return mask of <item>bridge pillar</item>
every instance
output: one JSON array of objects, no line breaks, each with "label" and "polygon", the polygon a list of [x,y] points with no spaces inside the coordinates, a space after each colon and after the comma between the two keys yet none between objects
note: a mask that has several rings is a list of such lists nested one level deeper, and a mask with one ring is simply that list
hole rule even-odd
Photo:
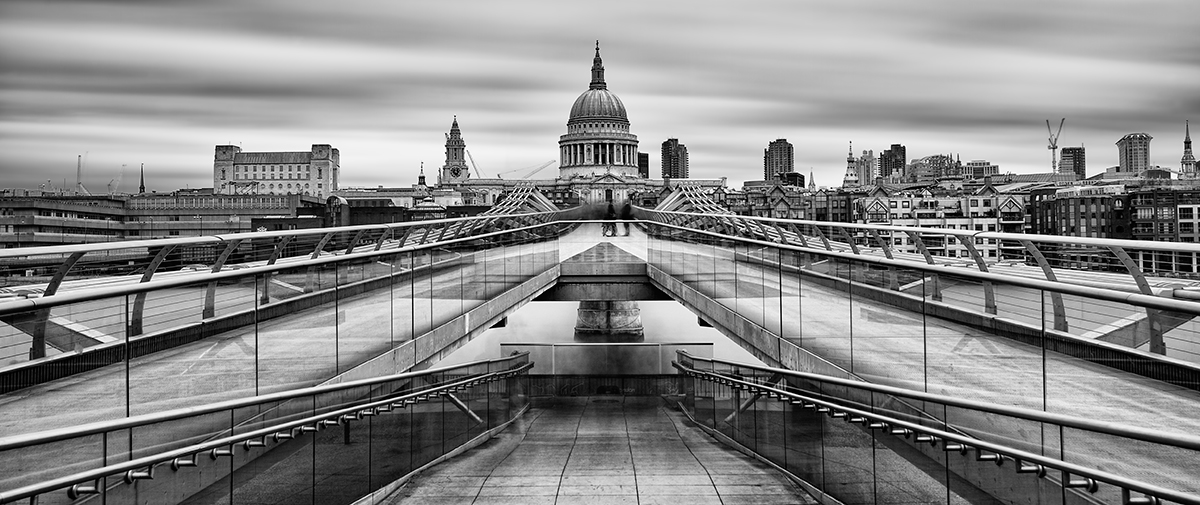
[{"label": "bridge pillar", "polygon": [[577,323],[575,329],[575,340],[590,342],[640,342],[644,340],[644,330],[640,316],[640,308],[636,301],[581,301],[577,313]]}]

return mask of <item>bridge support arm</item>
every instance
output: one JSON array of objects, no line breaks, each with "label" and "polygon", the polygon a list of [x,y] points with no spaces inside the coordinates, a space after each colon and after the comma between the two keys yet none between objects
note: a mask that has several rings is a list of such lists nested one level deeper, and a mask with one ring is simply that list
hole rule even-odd
[{"label": "bridge support arm", "polygon": [[[147,296],[147,293],[141,292],[136,295],[130,316],[130,321],[127,330],[129,336],[135,336],[143,334],[144,309]],[[176,249],[176,245],[167,245],[158,252],[146,269],[140,281],[142,283],[149,282],[154,274],[164,261],[167,256]]]},{"label": "bridge support arm", "polygon": [[[1157,354],[1166,355],[1166,348],[1163,333],[1169,330],[1164,330],[1164,315],[1175,316],[1174,319],[1191,320],[1190,315],[1174,313],[1168,315],[1163,311],[1146,308],[1148,328],[1149,352]],[[1118,246],[1111,246],[1107,248],[1120,260],[1134,280],[1141,293],[1153,296],[1154,294],[1143,272],[1137,264],[1124,249]],[[1173,324],[1172,329],[1180,324]]]},{"label": "bridge support arm", "polygon": [[[202,317],[206,319],[214,317],[215,313],[216,288],[217,282],[210,282],[207,287]],[[241,243],[242,239],[236,239],[229,242],[225,249],[221,252],[213,266],[212,273],[218,273],[223,267],[225,263],[233,252]]]},{"label": "bridge support arm", "polygon": [[[923,256],[928,264],[935,265],[936,263],[926,245],[917,232],[913,231],[905,231],[912,242]],[[940,287],[940,280],[938,274],[930,274],[932,287],[931,300],[940,301],[943,299]]]},{"label": "bridge support arm", "polygon": [[[975,247],[974,242],[975,238],[972,236],[968,236],[954,235],[968,252],[974,260],[979,271],[986,273],[989,271],[980,251]],[[982,284],[984,295],[984,305],[985,311],[989,314],[997,314],[997,310],[994,292],[993,285],[990,281],[983,281]]]},{"label": "bridge support arm", "polygon": [[[33,323],[31,345],[29,356],[31,360],[45,357],[45,353],[47,325],[50,317],[51,309],[36,309]],[[54,295],[68,273],[74,266],[86,253],[82,252],[75,252],[70,255],[59,267],[45,289],[42,296],[47,297]]]},{"label": "bridge support arm", "polygon": [[[1055,330],[1065,332],[1069,331],[1069,325],[1065,313],[1065,307],[1061,293],[1050,291],[1053,314],[1053,326]],[[1052,282],[1057,282],[1056,276],[1050,264],[1041,251],[1030,240],[1021,240],[1020,242],[1035,260],[1048,280]]]}]

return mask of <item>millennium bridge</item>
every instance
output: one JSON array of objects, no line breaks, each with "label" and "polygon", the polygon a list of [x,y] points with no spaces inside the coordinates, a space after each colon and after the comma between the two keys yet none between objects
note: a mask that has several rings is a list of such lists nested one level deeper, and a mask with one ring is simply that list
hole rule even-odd
[{"label": "millennium bridge", "polygon": [[[654,209],[636,208],[629,236],[606,237],[590,209],[559,210],[529,186],[476,217],[391,224],[0,250],[0,426],[0,503],[315,503],[1021,503],[1200,503],[1200,282],[1179,265],[1195,261],[1200,245],[785,220],[732,215],[685,185]],[[580,315],[611,331],[643,300],[674,300],[754,358],[733,359],[706,343],[613,338],[555,343],[505,342],[487,355],[461,359],[454,355],[532,301],[580,301]],[[1000,244],[1000,258],[981,255],[978,244]],[[891,239],[904,235],[917,252],[897,251]],[[942,255],[947,244],[961,244],[968,257]]]}]

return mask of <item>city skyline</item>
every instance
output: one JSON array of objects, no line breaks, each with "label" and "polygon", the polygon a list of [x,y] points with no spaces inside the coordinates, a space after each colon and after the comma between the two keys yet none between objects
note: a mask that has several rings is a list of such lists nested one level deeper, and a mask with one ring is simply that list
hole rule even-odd
[{"label": "city skyline", "polygon": [[759,178],[762,146],[780,137],[795,145],[795,170],[815,173],[819,186],[839,186],[846,167],[845,145],[882,152],[892,144],[904,144],[909,159],[944,153],[991,161],[1008,173],[1049,172],[1045,119],[1068,118],[1058,146],[1087,146],[1089,176],[1118,163],[1116,141],[1127,133],[1144,132],[1154,137],[1150,163],[1177,169],[1183,150],[1184,120],[1199,118],[1200,35],[1193,27],[1200,9],[1184,1],[1139,2],[971,5],[943,1],[810,6],[789,2],[760,3],[751,11],[708,2],[616,3],[599,11],[538,2],[481,3],[467,10],[456,5],[422,5],[419,12],[375,2],[344,2],[336,12],[306,3],[7,2],[0,22],[0,111],[0,146],[7,155],[0,165],[0,187],[34,188],[48,179],[73,184],[76,156],[87,153],[84,182],[96,194],[127,165],[120,191],[135,191],[138,165],[145,162],[148,187],[160,190],[211,186],[212,145],[235,144],[250,152],[289,150],[312,144],[331,144],[342,150],[343,186],[405,186],[415,182],[420,163],[441,164],[446,126],[456,114],[467,146],[485,178],[509,170],[515,178],[556,156],[568,105],[588,83],[594,39],[601,39],[609,86],[628,106],[631,131],[656,167],[659,143],[670,137],[688,145],[692,178],[729,177],[731,186]]}]

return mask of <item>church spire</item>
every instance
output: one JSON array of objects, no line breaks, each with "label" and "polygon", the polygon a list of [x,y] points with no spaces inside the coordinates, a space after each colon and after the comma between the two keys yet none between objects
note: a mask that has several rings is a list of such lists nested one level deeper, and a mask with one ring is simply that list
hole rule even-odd
[{"label": "church spire", "polygon": [[851,141],[848,153],[846,171],[843,180],[843,188],[854,188],[859,187],[861,182],[858,177],[856,160],[853,155],[853,150],[852,143]]},{"label": "church spire", "polygon": [[1197,172],[1197,164],[1192,149],[1192,142],[1190,138],[1190,123],[1185,120],[1185,128],[1184,151],[1181,160],[1181,167],[1180,172],[1184,174],[1189,178],[1196,178],[1199,174]]},{"label": "church spire", "polygon": [[599,47],[599,42],[597,39],[596,44],[595,55],[591,72],[592,72],[592,78],[590,86],[590,89],[606,89],[606,84],[604,78],[604,69]]}]

